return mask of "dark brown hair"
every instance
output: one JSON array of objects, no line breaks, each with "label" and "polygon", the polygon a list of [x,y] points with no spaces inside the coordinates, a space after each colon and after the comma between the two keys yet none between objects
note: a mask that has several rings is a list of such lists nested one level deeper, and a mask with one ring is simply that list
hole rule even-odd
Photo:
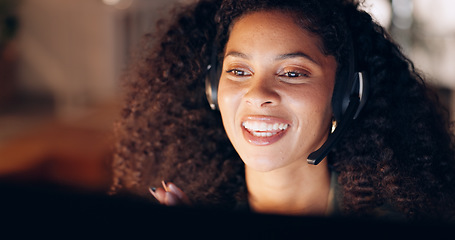
[{"label": "dark brown hair", "polygon": [[152,47],[143,49],[143,55],[132,67],[126,77],[126,99],[124,109],[115,129],[118,141],[113,162],[114,181],[111,192],[124,192],[148,196],[148,186],[158,186],[162,179],[172,181],[182,188],[196,205],[206,206],[232,207],[246,198],[243,163],[231,145],[224,131],[219,113],[210,109],[205,96],[204,78],[209,64],[212,43],[216,42],[222,50],[228,38],[229,27],[235,19],[249,12],[275,9],[294,13],[301,25],[319,36],[324,44],[324,53],[335,56],[340,67],[345,65],[348,52],[348,41],[353,41],[357,63],[368,74],[370,81],[370,97],[361,114],[329,156],[330,167],[339,174],[338,181],[341,187],[342,211],[347,214],[362,215],[372,214],[378,206],[388,205],[398,212],[411,219],[430,217],[453,216],[455,189],[455,151],[453,135],[449,128],[448,114],[437,103],[435,95],[431,92],[415,69],[411,61],[406,58],[384,30],[372,20],[368,14],[359,10],[356,1],[318,0],[299,1],[295,0],[201,0],[180,9],[165,30],[154,42],[149,34],[145,40],[154,43]]}]

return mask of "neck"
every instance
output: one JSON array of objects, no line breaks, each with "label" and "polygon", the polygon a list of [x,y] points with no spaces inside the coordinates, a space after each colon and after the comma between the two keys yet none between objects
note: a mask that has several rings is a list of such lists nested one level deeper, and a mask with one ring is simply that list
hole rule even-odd
[{"label": "neck", "polygon": [[327,213],[328,202],[330,186],[330,173],[325,160],[316,166],[307,164],[306,160],[295,164],[271,171],[265,172],[256,171],[247,166],[245,167],[246,179],[249,194],[248,198],[251,209],[256,212],[276,214],[293,215],[323,215]]}]

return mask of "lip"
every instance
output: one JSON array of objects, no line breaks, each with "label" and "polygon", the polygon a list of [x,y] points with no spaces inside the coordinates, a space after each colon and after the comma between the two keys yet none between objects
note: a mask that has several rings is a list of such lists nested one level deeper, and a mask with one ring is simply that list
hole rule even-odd
[{"label": "lip", "polygon": [[[243,118],[241,122],[241,127],[243,135],[246,141],[254,145],[261,146],[265,146],[270,145],[280,140],[288,131],[291,126],[290,122],[288,120],[281,118],[269,116],[248,116]],[[272,125],[278,126],[282,125],[280,129],[270,129],[262,131],[256,131],[256,135],[254,135],[252,130],[246,128],[244,125],[245,122],[264,124],[269,126]],[[257,136],[257,133],[268,133],[268,136]],[[283,130],[283,125],[285,126]]]}]

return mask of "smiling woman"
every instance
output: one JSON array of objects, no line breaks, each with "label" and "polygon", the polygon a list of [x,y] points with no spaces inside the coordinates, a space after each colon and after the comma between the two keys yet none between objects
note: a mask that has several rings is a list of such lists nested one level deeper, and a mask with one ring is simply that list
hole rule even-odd
[{"label": "smiling woman", "polygon": [[[454,142],[447,118],[420,76],[383,29],[366,13],[359,9],[355,0],[201,0],[182,8],[162,34],[157,43],[131,70],[128,76],[126,102],[122,116],[116,128],[118,140],[113,166],[114,179],[112,193],[132,193],[150,197],[147,188],[159,202],[166,205],[189,204],[195,206],[246,209],[254,212],[293,215],[327,215],[390,216],[412,219],[453,217],[455,196],[455,159]],[[218,106],[219,112],[211,110],[207,103],[205,82],[215,99],[208,97],[213,106]],[[315,153],[321,158],[316,161],[306,161]]]},{"label": "smiling woman", "polygon": [[[245,164],[246,175],[250,199],[255,198],[254,202],[250,201],[250,206],[256,209],[261,208],[268,212],[278,212],[283,213],[317,211],[322,215],[326,210],[328,201],[321,201],[321,195],[326,195],[324,199],[328,199],[330,173],[326,161],[316,167],[309,166],[305,160],[310,153],[321,147],[329,134],[332,116],[331,105],[331,98],[335,81],[336,63],[334,56],[325,56],[318,47],[320,40],[297,25],[292,17],[278,11],[262,12],[248,14],[234,24],[225,48],[227,53],[224,59],[218,94],[219,107],[226,132],[231,142]],[[278,196],[273,204],[270,197],[273,192],[264,192],[264,183]],[[317,182],[310,193],[309,181]],[[271,204],[282,207],[270,207]],[[295,194],[287,196],[286,192]],[[278,129],[272,129],[275,124]],[[314,210],[321,204],[320,209]],[[298,189],[307,189],[299,192]],[[266,203],[260,202],[266,199]]]}]

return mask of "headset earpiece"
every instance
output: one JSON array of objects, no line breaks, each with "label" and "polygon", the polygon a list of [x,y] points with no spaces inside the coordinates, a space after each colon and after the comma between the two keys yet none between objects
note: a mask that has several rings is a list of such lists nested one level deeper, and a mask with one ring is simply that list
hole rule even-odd
[{"label": "headset earpiece", "polygon": [[350,39],[350,48],[347,65],[341,68],[335,83],[334,90],[332,97],[332,110],[338,125],[334,132],[330,134],[325,143],[317,150],[308,156],[307,161],[310,164],[317,165],[325,158],[330,151],[340,140],[346,130],[349,126],[358,116],[367,101],[369,88],[368,79],[365,73],[357,71],[357,66],[355,56],[355,49],[352,39]]},{"label": "headset earpiece", "polygon": [[218,108],[217,94],[218,90],[219,79],[221,75],[221,68],[220,68],[218,59],[217,54],[217,49],[214,43],[212,47],[212,52],[211,56],[210,63],[207,67],[207,71],[205,79],[205,83],[206,93],[207,99],[212,110],[217,110]]},{"label": "headset earpiece", "polygon": [[367,99],[368,93],[368,81],[366,77],[364,72],[356,72],[353,77],[353,84],[351,88],[352,90],[350,94],[349,93],[348,103],[341,120],[335,130],[328,138],[324,144],[316,151],[312,153],[308,156],[307,161],[309,164],[316,165],[320,163],[327,155],[330,151],[339,141],[350,124],[357,118]]},{"label": "headset earpiece", "polygon": [[214,68],[212,65],[208,65],[207,68],[208,73],[207,73],[205,81],[206,95],[209,104],[212,110],[218,110],[217,97],[218,81],[214,81],[215,77],[209,75],[215,75],[212,73],[216,73],[216,69],[211,69]]},{"label": "headset earpiece", "polygon": [[368,98],[369,88],[369,83],[366,76],[364,72],[357,72],[354,77],[358,80],[355,81],[356,84],[352,87],[354,87],[358,86],[358,90],[353,89],[353,93],[357,92],[359,97],[360,101],[358,108],[355,115],[354,115],[353,119],[357,119],[358,115],[365,105]]}]

